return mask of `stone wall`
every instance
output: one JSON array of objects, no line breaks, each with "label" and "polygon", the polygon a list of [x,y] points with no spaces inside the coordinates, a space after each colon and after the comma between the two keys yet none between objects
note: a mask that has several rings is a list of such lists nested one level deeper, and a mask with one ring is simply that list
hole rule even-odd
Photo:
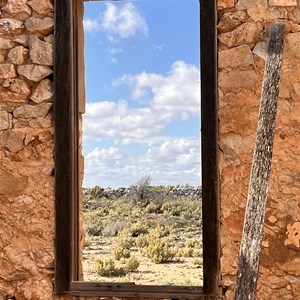
[{"label": "stone wall", "polygon": [[266,45],[270,24],[280,21],[286,23],[286,33],[279,101],[270,186],[264,232],[263,247],[258,288],[258,299],[298,299],[300,292],[300,210],[299,206],[300,184],[300,70],[300,0],[218,0],[219,70],[219,88],[220,148],[221,212],[221,263],[222,281],[225,299],[232,299],[238,254],[247,195],[252,157],[254,148],[262,81],[266,56]]},{"label": "stone wall", "polygon": [[50,0],[0,0],[0,154],[0,299],[9,294],[14,295],[17,300],[28,299],[52,299],[52,287],[54,252],[54,187],[53,136],[52,111],[53,93],[52,88],[53,42],[53,6]]},{"label": "stone wall", "polygon": [[[266,54],[265,49],[270,24],[279,20],[286,23],[286,38],[273,161],[259,281],[259,299],[296,299],[300,294],[300,259],[299,255],[300,217],[299,205],[300,175],[300,104],[300,3],[296,0],[218,0],[219,18],[219,98],[220,144],[221,212],[221,242],[222,254],[221,261],[222,281],[225,299],[231,299],[235,279],[237,258],[242,227],[256,129],[261,86]],[[0,208],[0,300],[11,293],[18,300],[28,299],[37,300],[54,299],[52,282],[54,274],[54,179],[52,106],[53,98],[52,84],[53,6],[52,0],[0,0]]]}]

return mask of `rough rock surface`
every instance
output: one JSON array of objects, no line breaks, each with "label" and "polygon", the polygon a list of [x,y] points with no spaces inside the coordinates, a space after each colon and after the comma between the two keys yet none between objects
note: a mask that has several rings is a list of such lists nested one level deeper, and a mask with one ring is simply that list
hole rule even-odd
[{"label": "rough rock surface", "polygon": [[[225,291],[223,299],[232,299],[237,269],[237,261],[247,195],[258,116],[258,112],[265,61],[267,57],[267,43],[270,24],[283,21],[286,25],[286,34],[276,127],[271,177],[267,207],[258,286],[258,299],[296,299],[300,291],[299,271],[300,267],[300,211],[299,207],[300,177],[300,139],[299,135],[300,71],[299,55],[300,35],[299,23],[300,19],[299,1],[293,0],[240,0],[235,4],[236,9],[227,10],[222,14],[218,25],[219,35],[219,77],[220,161],[221,232],[221,264],[222,282]],[[219,7],[221,14],[224,8]]]},{"label": "rough rock surface", "polygon": [[43,66],[32,64],[28,64],[30,65],[22,65],[17,67],[18,74],[23,76],[29,80],[36,82],[38,82],[45,78],[52,73],[52,71],[49,67],[45,66]]},{"label": "rough rock surface", "polygon": [[[19,0],[0,0],[0,153],[0,290],[0,299],[6,299],[9,294],[20,300],[26,300],[53,299],[53,288],[52,284],[54,260],[54,193],[53,170],[54,166],[53,153],[54,144],[52,114],[51,110],[52,106],[52,83],[46,77],[52,73],[52,48],[48,42],[36,43],[34,51],[28,42],[39,38],[42,42],[53,30],[53,23],[52,19],[53,7],[50,0],[37,1]],[[31,97],[40,100],[45,97],[48,103],[35,103],[30,100]],[[49,16],[46,20],[41,19],[43,14]],[[31,35],[36,31],[37,37]],[[28,55],[31,49],[31,54],[32,58]],[[38,21],[34,20],[39,15]],[[30,30],[25,27],[25,22]],[[40,55],[42,51],[47,52]]]},{"label": "rough rock surface", "polygon": [[[300,212],[299,207],[300,183],[300,120],[300,65],[299,61],[300,29],[300,2],[295,0],[218,0],[219,20],[219,97],[221,235],[221,270],[224,299],[232,299],[248,184],[257,124],[259,101],[266,54],[265,47],[270,24],[283,20],[287,25],[282,77],[271,176],[258,288],[258,299],[297,299],[300,294],[300,240]],[[51,54],[53,42],[53,0],[0,0],[0,208],[0,299],[10,294],[18,300],[49,300],[58,299],[53,295],[54,261],[54,135],[52,109],[53,95],[51,78],[52,68]]]}]

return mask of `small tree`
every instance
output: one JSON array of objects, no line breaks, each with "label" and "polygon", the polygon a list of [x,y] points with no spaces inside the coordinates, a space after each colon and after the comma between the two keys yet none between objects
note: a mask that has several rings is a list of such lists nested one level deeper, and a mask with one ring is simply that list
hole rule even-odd
[{"label": "small tree", "polygon": [[142,177],[141,177],[136,184],[131,186],[130,188],[133,195],[136,201],[138,201],[142,203],[147,203],[147,196],[149,193],[150,184],[151,180],[151,176],[150,175],[146,175]]}]

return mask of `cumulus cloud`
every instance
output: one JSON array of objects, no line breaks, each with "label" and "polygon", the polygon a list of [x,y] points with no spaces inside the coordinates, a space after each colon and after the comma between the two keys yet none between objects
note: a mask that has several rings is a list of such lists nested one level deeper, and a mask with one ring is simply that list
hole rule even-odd
[{"label": "cumulus cloud", "polygon": [[117,6],[110,3],[106,3],[106,9],[103,14],[101,20],[101,26],[110,37],[128,38],[133,36],[139,33],[143,34],[144,36],[148,36],[148,27],[145,19],[142,15],[138,10],[134,4],[128,3],[122,6]]},{"label": "cumulus cloud", "polygon": [[105,10],[100,15],[93,19],[89,18],[85,18],[83,22],[84,26],[84,30],[87,32],[96,32],[102,30],[110,42],[115,42],[118,38],[124,39],[132,37],[138,34],[143,34],[146,38],[148,35],[148,28],[146,20],[138,9],[134,4],[130,3],[123,5],[118,6],[110,3],[106,3]]},{"label": "cumulus cloud", "polygon": [[122,100],[117,102],[105,101],[91,103],[87,103],[84,118],[84,133],[86,137],[99,138],[111,138],[124,144],[140,141],[144,139],[160,135],[167,124],[172,121],[188,121],[191,117],[200,115],[200,99],[199,76],[199,70],[196,66],[188,64],[182,61],[176,61],[171,67],[170,71],[165,76],[160,74],[143,72],[136,75],[127,74],[116,80],[113,84],[117,85],[125,83],[130,85],[133,90],[132,94],[134,99],[138,100],[149,97],[144,105],[144,107],[132,108],[129,106],[128,101]]},{"label": "cumulus cloud", "polygon": [[195,137],[191,138],[161,137],[158,139],[151,139],[149,142],[149,148],[145,152],[134,155],[125,154],[126,150],[114,147],[110,147],[106,149],[102,149],[96,148],[85,157],[85,179],[84,186],[93,186],[97,184],[105,187],[109,186],[113,187],[128,186],[135,183],[142,175],[150,174],[153,180],[153,184],[169,184],[188,183],[194,185],[200,185],[200,139]]},{"label": "cumulus cloud", "polygon": [[84,30],[87,32],[96,32],[100,30],[101,29],[101,25],[99,21],[100,20],[95,19],[85,18],[83,21]]},{"label": "cumulus cloud", "polygon": [[[106,101],[87,103],[83,126],[85,139],[92,139],[107,140],[113,147],[103,148],[97,147],[85,157],[85,177],[84,186],[102,185],[114,187],[131,185],[144,175],[149,174],[153,177],[153,184],[168,184],[187,183],[195,185],[200,184],[200,142],[198,137],[169,137],[163,136],[165,127],[170,121],[180,127],[181,122],[200,115],[199,69],[195,66],[178,60],[171,66],[170,70],[166,75],[144,72],[135,75],[127,74],[117,79],[114,83],[115,85],[126,84],[132,88],[133,101],[141,101],[142,105],[136,105],[130,106],[130,100]],[[132,149],[136,149],[139,147],[132,156]]]},{"label": "cumulus cloud", "polygon": [[115,140],[119,140],[123,143],[127,144],[135,140],[144,139],[160,133],[164,127],[161,122],[157,122],[157,119],[149,107],[139,109],[129,108],[128,103],[124,100],[117,102],[112,102],[106,101],[91,103],[87,103],[86,108],[86,112],[84,116],[84,124],[83,128],[85,137],[89,137],[101,139],[106,138],[111,138]]},{"label": "cumulus cloud", "polygon": [[169,121],[175,117],[178,117],[183,120],[188,119],[190,114],[196,114],[200,113],[200,70],[194,65],[188,64],[183,61],[175,61],[172,65],[168,74],[164,76],[160,74],[143,72],[136,75],[126,74],[114,81],[115,86],[116,85],[124,83],[131,85],[133,89],[132,95],[134,99],[138,100],[143,98],[151,92],[153,96],[150,102],[150,105],[153,111],[159,112],[161,118]]}]

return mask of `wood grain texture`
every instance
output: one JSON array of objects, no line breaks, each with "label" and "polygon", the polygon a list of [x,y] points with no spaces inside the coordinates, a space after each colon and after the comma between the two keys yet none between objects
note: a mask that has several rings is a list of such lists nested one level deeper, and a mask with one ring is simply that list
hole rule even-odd
[{"label": "wood grain texture", "polygon": [[73,143],[73,133],[72,89],[72,82],[73,78],[72,61],[71,24],[71,2],[58,0],[54,2],[55,10],[55,50],[54,81],[54,116],[55,138],[55,284],[54,286],[56,294],[61,294],[68,290],[71,277],[71,267],[72,263],[71,254],[72,234],[71,230],[72,214],[72,204],[71,197],[73,189],[73,152],[74,148]]},{"label": "wood grain texture", "polygon": [[275,123],[277,108],[283,47],[284,29],[283,23],[271,26],[268,48],[268,57],[265,69],[259,115],[256,143],[252,165],[246,210],[238,266],[237,279],[234,298],[236,300],[249,300],[256,299],[257,282],[262,238],[263,240],[263,228],[267,198],[268,187],[271,165],[273,147]]},{"label": "wood grain texture", "polygon": [[218,145],[218,118],[217,113],[218,109],[217,84],[217,39],[216,26],[217,16],[216,1],[204,0],[200,2],[201,11],[200,20],[200,31],[201,37],[200,41],[201,53],[201,145],[202,157],[201,161],[202,167],[202,194],[203,240],[204,285],[204,292],[209,293],[216,294],[220,281],[219,275],[220,273],[220,215],[219,192],[219,174],[218,163],[219,159],[218,154],[219,150]]}]

